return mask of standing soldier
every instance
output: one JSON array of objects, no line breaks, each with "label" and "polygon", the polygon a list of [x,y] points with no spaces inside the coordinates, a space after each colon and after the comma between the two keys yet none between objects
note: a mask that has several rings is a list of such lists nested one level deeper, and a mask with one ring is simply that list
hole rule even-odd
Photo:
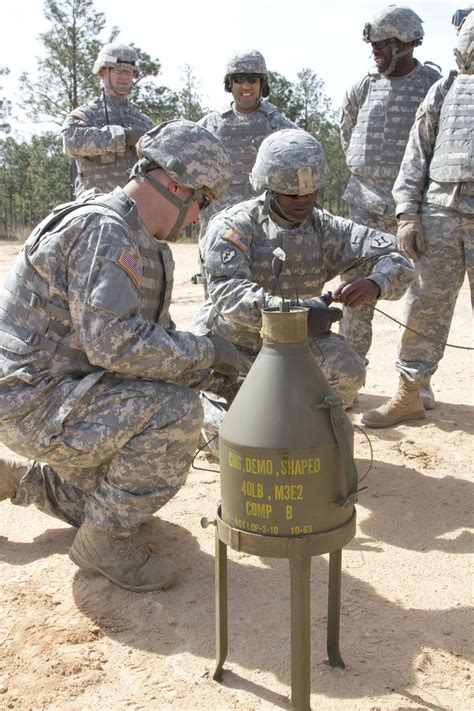
[{"label": "standing soldier", "polygon": [[460,72],[452,71],[446,79],[438,81],[429,91],[417,113],[393,192],[399,224],[397,235],[398,244],[416,263],[418,275],[407,295],[403,322],[410,328],[429,337],[429,341],[409,330],[402,330],[396,366],[400,376],[397,394],[381,407],[365,413],[362,422],[369,427],[386,427],[408,420],[425,418],[425,411],[420,395],[421,387],[429,392],[434,406],[434,397],[430,385],[430,379],[443,355],[458,294],[467,270],[472,298],[474,293],[474,159],[474,12],[470,12],[461,27],[455,53]]},{"label": "standing soldier", "polygon": [[270,93],[266,63],[262,54],[255,50],[236,52],[229,60],[226,66],[224,81],[225,91],[232,93],[233,99],[230,108],[223,111],[212,111],[201,119],[199,123],[218,137],[226,148],[231,160],[232,168],[231,184],[225,195],[210,206],[201,217],[200,242],[204,235],[209,221],[214,214],[225,208],[256,195],[249,181],[249,175],[254,164],[259,146],[267,135],[284,128],[295,128],[294,124],[279,112],[275,106],[266,100]]},{"label": "standing soldier", "polygon": [[[422,65],[413,56],[414,48],[421,45],[424,34],[421,18],[409,8],[390,5],[364,26],[363,40],[371,45],[376,66],[364,78],[353,86],[344,97],[340,133],[347,164],[351,174],[344,196],[349,206],[350,217],[355,222],[396,235],[397,227],[394,202],[391,194],[418,106],[428,90],[440,76],[439,72],[427,64]],[[372,337],[373,305],[366,305],[354,310],[344,308],[344,317],[340,325],[340,333],[346,337],[353,348],[363,357],[367,355]]]},{"label": "standing soldier", "polygon": [[127,100],[134,81],[139,75],[139,62],[137,53],[132,47],[119,43],[112,43],[104,46],[100,51],[93,68],[94,73],[99,75],[102,87],[100,96],[73,110],[68,116],[62,129],[64,153],[75,159],[77,174],[75,185],[75,194],[77,198],[84,190],[95,187],[102,192],[109,192],[126,181],[130,170],[136,161],[136,153],[135,146],[139,138],[154,125],[153,121]]},{"label": "standing soldier", "polygon": [[160,125],[144,135],[137,144],[139,159],[126,186],[103,196],[88,195],[53,212],[29,237],[3,289],[0,317],[0,442],[30,460],[24,464],[0,459],[0,500],[10,497],[15,505],[32,505],[78,528],[69,556],[77,566],[101,574],[122,588],[139,592],[169,587],[178,574],[174,562],[142,551],[135,538],[136,531],[183,486],[198,440],[203,411],[193,389],[199,387],[211,368],[230,380],[238,373],[237,351],[221,337],[202,337],[176,330],[169,314],[173,276],[173,258],[166,241],[175,241],[183,227],[199,220],[199,210],[228,186],[231,165],[224,148],[215,136],[193,122],[176,120]]}]

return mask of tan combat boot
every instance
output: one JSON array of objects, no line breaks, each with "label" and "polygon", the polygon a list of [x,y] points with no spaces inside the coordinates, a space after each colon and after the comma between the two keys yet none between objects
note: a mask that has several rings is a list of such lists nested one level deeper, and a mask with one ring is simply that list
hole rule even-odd
[{"label": "tan combat boot", "polygon": [[13,459],[14,458],[0,458],[0,501],[9,498],[15,497],[17,493],[20,481],[27,471],[27,466],[26,462]]},{"label": "tan combat boot", "polygon": [[80,568],[96,572],[104,576],[117,585],[127,590],[138,592],[145,592],[168,588],[174,583],[177,577],[177,568],[171,560],[148,554],[141,550],[129,532],[114,533],[95,528],[86,522],[79,528],[69,552],[70,559]]},{"label": "tan combat boot", "polygon": [[366,426],[374,428],[381,428],[388,427],[407,420],[421,419],[425,418],[425,410],[420,395],[420,389],[419,385],[411,382],[400,374],[399,384],[395,396],[390,399],[380,407],[369,411],[364,414],[362,418],[362,423]]}]

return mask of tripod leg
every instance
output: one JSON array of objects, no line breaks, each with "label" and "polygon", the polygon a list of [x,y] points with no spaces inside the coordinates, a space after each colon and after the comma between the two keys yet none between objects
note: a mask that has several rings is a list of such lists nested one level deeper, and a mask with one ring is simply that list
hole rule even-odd
[{"label": "tripod leg", "polygon": [[341,583],[342,549],[329,554],[329,573],[328,596],[327,642],[327,650],[330,665],[345,668],[339,649],[340,615]]},{"label": "tripod leg", "polygon": [[215,539],[215,599],[216,621],[216,668],[212,678],[217,681],[222,681],[222,676],[223,666],[227,655],[228,645],[228,627],[227,604],[227,546],[220,540],[217,527],[216,526]]},{"label": "tripod leg", "polygon": [[291,597],[291,708],[297,711],[310,711],[310,705],[310,581],[311,557],[305,550],[304,539],[295,538],[290,540],[289,549],[290,581]]}]

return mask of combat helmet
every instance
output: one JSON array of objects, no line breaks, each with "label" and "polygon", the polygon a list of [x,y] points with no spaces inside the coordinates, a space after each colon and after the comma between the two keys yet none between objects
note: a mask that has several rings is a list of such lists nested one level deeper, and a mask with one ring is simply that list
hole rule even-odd
[{"label": "combat helmet", "polygon": [[[138,159],[130,174],[131,178],[140,176],[148,181],[169,201],[180,209],[176,222],[167,238],[170,242],[177,237],[185,218],[188,209],[192,202],[204,197],[208,201],[220,197],[226,191],[232,176],[231,162],[225,148],[218,138],[202,126],[185,119],[176,119],[156,126],[144,134],[139,140],[136,146]],[[148,171],[157,167],[161,168],[174,180],[181,185],[192,189],[194,193],[186,200],[182,200],[153,177]]]},{"label": "combat helmet", "polygon": [[231,92],[231,76],[237,74],[255,74],[261,76],[261,96],[265,98],[269,95],[270,91],[268,81],[268,73],[265,60],[262,54],[256,50],[244,50],[233,54],[227,62],[225,71],[224,82],[225,91]]},{"label": "combat helmet", "polygon": [[137,143],[137,152],[139,159],[144,159],[156,164],[181,185],[197,190],[204,188],[214,198],[218,198],[226,191],[232,174],[230,160],[226,150],[220,140],[205,128],[191,121],[183,119],[176,119],[156,126],[144,134]]},{"label": "combat helmet", "polygon": [[328,171],[327,163],[324,151],[320,143],[311,135],[304,131],[296,129],[284,129],[271,134],[264,139],[258,151],[256,160],[250,176],[251,185],[258,193],[267,190],[288,195],[301,195],[313,193],[324,186]]},{"label": "combat helmet", "polygon": [[474,12],[468,15],[464,20],[460,29],[456,48],[454,50],[455,58],[461,72],[465,74],[474,74]]},{"label": "combat helmet", "polygon": [[125,66],[125,68],[132,68],[135,78],[139,78],[139,62],[138,55],[134,48],[118,42],[113,42],[103,46],[98,55],[93,67],[93,72],[97,74],[103,68],[113,68]]},{"label": "combat helmet", "polygon": [[393,5],[389,6],[375,15],[371,21],[365,24],[363,32],[363,37],[364,41],[372,43],[392,39],[397,39],[405,43],[410,43],[417,42],[419,45],[424,35],[421,18],[410,8]]},{"label": "combat helmet", "polygon": [[[395,68],[397,61],[405,55],[411,52],[413,47],[421,45],[424,34],[421,18],[410,8],[393,5],[389,6],[375,15],[371,21],[366,23],[363,30],[363,40],[368,43],[389,42],[391,49],[391,60],[388,66],[381,74],[390,75]],[[411,46],[401,50],[397,45],[396,39]]]}]

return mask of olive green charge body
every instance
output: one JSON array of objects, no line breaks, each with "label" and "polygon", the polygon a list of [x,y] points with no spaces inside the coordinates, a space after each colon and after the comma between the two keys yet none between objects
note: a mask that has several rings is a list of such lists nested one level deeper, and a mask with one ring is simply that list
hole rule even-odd
[{"label": "olive green charge body", "polygon": [[223,421],[219,433],[219,453],[221,476],[221,519],[231,527],[258,534],[273,536],[298,536],[334,530],[352,518],[357,487],[357,477],[353,460],[353,430],[340,401],[327,382],[308,346],[307,309],[293,308],[287,312],[270,309],[262,313],[262,348]]}]

